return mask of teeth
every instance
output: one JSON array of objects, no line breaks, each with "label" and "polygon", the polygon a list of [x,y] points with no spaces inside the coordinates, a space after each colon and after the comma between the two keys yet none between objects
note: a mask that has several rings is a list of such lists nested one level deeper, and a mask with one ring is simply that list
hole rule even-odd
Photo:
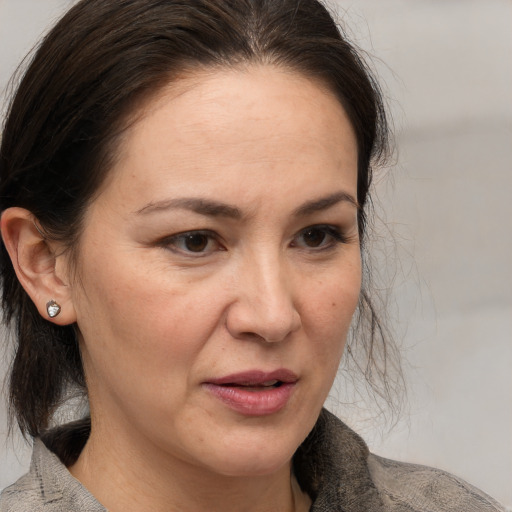
[{"label": "teeth", "polygon": [[267,381],[261,384],[263,386],[273,386],[279,382],[278,380],[270,380],[272,381]]}]

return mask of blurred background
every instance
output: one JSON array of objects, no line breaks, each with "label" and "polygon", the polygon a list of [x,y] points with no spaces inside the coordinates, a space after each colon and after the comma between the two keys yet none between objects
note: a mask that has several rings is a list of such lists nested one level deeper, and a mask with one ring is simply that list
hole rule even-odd
[{"label": "blurred background", "polygon": [[[380,234],[388,257],[382,259],[383,273],[393,275],[394,281],[390,296],[391,322],[404,352],[409,398],[408,408],[391,431],[383,427],[378,416],[340,404],[345,379],[337,381],[328,404],[333,411],[362,434],[374,452],[389,457],[444,468],[483,489],[507,506],[512,506],[512,52],[512,1],[504,0],[328,0],[328,4],[347,28],[349,36],[372,56],[372,62],[380,77],[394,120],[398,152],[394,165],[379,172],[376,178],[378,212],[388,226]],[[4,107],[7,81],[25,54],[70,4],[69,0],[0,0],[0,95]],[[5,399],[0,406],[0,490],[28,469],[30,450],[19,437],[6,439]],[[0,362],[0,379],[4,378],[5,368]]]}]

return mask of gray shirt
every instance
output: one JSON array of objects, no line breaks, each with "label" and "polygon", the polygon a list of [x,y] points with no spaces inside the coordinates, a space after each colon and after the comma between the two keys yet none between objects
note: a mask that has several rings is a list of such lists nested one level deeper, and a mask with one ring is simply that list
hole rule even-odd
[{"label": "gray shirt", "polygon": [[[484,493],[454,476],[433,468],[394,461],[371,454],[363,440],[332,414],[323,410],[315,427],[296,453],[294,459],[294,471],[301,486],[312,498],[311,512],[504,512],[504,508]],[[106,512],[105,508],[70,474],[66,467],[54,453],[50,451],[40,439],[35,439],[30,472],[4,490],[0,497],[0,512]]]}]

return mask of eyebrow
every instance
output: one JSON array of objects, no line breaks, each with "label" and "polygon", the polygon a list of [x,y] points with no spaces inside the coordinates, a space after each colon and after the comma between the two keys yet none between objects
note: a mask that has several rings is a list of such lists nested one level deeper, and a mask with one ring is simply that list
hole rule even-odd
[{"label": "eyebrow", "polygon": [[[148,204],[134,213],[144,215],[172,209],[183,209],[192,211],[201,215],[212,217],[225,217],[238,220],[244,216],[239,208],[222,202],[203,198],[179,198],[154,202]],[[321,211],[326,210],[342,202],[348,202],[358,209],[360,209],[358,202],[352,195],[346,192],[341,191],[325,197],[309,201],[300,206],[294,210],[293,215],[297,217],[306,216]]]},{"label": "eyebrow", "polygon": [[239,208],[220,202],[212,200],[200,198],[178,198],[176,199],[166,200],[150,203],[135,213],[140,214],[147,214],[170,209],[183,209],[192,211],[205,216],[220,217],[226,217],[236,219],[240,219],[243,215]]},{"label": "eyebrow", "polygon": [[317,212],[326,210],[334,206],[339,203],[345,202],[349,203],[359,210],[360,206],[356,199],[351,194],[341,191],[331,194],[331,195],[307,202],[297,208],[294,212],[294,216],[306,216]]}]

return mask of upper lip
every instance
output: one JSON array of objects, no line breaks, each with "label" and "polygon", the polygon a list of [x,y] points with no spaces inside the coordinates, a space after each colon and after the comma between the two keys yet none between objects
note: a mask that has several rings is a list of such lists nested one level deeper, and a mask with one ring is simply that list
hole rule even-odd
[{"label": "upper lip", "polygon": [[251,386],[260,385],[274,381],[278,381],[284,383],[295,383],[298,379],[295,373],[287,369],[278,369],[273,371],[268,372],[260,370],[251,370],[228,375],[217,378],[209,379],[208,383],[216,385],[225,385],[229,384],[243,386]]}]

